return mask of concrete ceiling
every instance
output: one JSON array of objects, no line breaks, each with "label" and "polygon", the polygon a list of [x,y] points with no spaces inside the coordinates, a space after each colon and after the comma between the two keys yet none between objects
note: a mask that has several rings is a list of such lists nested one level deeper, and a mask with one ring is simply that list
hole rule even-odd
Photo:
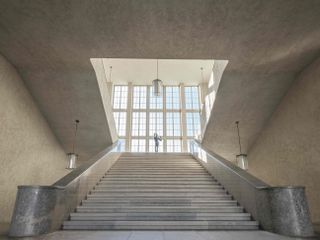
[{"label": "concrete ceiling", "polygon": [[[162,80],[164,85],[177,85],[182,82],[186,85],[196,85],[204,82],[208,82],[211,74],[214,61],[210,60],[182,59],[158,59],[158,78]],[[157,59],[128,59],[110,58],[108,59],[102,59],[104,65],[106,77],[108,81],[111,81],[116,84],[124,84],[130,82],[137,84],[151,85],[153,80],[157,78]],[[111,77],[110,74],[110,69],[111,71]]]},{"label": "concrete ceiling", "polygon": [[233,157],[236,147],[234,120],[240,121],[245,150],[250,146],[278,104],[297,74],[319,54],[320,44],[320,0],[267,0],[227,0],[221,1],[201,0],[197,1],[191,0],[118,0],[112,1],[90,0],[0,0],[0,52],[15,65],[48,121],[64,147],[68,149],[72,135],[69,129],[74,118],[80,118],[82,122],[82,132],[80,136],[80,151],[88,156],[110,143],[102,104],[94,72],[89,58],[142,58],[187,59],[228,59],[229,63],[222,78],[213,113],[204,141],[211,148],[229,159]]}]

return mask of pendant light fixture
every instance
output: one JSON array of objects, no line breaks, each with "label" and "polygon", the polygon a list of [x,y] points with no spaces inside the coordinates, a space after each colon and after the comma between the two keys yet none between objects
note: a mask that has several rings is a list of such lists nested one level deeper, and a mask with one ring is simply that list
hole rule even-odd
[{"label": "pendant light fixture", "polygon": [[238,139],[240,154],[236,155],[236,159],[238,167],[242,168],[244,170],[248,170],[248,162],[247,155],[242,153],[241,142],[239,128],[239,121],[236,121],[235,123],[237,127]]},{"label": "pendant light fixture", "polygon": [[68,169],[72,170],[76,168],[76,163],[78,156],[79,155],[75,153],[76,141],[77,132],[78,128],[78,125],[80,121],[79,120],[75,120],[75,130],[73,142],[72,147],[72,152],[67,154],[68,158],[69,158],[68,160],[68,164],[67,169]]},{"label": "pendant light fixture", "polygon": [[157,97],[161,96],[162,82],[158,77],[158,58],[157,60],[157,75],[156,79],[152,81],[153,90],[153,94],[156,98]]}]

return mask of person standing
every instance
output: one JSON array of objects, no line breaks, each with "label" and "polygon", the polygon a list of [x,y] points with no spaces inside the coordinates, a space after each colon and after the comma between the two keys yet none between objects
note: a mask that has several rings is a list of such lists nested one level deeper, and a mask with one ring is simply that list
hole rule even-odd
[{"label": "person standing", "polygon": [[158,152],[159,145],[159,141],[162,141],[162,137],[160,136],[156,133],[154,133],[155,148],[155,152]]}]

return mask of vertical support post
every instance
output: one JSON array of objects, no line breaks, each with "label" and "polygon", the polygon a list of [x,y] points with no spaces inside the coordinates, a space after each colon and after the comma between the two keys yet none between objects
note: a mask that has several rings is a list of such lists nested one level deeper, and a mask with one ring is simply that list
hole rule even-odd
[{"label": "vertical support post", "polygon": [[127,135],[126,144],[126,151],[130,151],[131,149],[131,135],[132,131],[131,131],[132,113],[133,89],[132,82],[129,82],[128,85],[128,91],[127,108],[127,118],[126,125],[127,123],[126,130],[126,137]]},{"label": "vertical support post", "polygon": [[167,152],[167,136],[166,119],[166,112],[167,114],[166,108],[167,110],[166,105],[166,88],[167,87],[163,86],[163,144],[162,142],[163,146],[163,152]]},{"label": "vertical support post", "polygon": [[151,86],[147,86],[146,101],[146,142],[145,151],[148,152],[149,152],[149,136],[150,126],[149,121],[150,123],[149,119],[150,115],[150,92]]},{"label": "vertical support post", "polygon": [[186,118],[186,110],[185,97],[184,84],[182,83],[180,83],[180,92],[181,116],[181,120],[180,118],[181,123],[181,127],[182,135],[181,133],[182,139],[182,151],[186,152],[187,150],[187,135]]}]

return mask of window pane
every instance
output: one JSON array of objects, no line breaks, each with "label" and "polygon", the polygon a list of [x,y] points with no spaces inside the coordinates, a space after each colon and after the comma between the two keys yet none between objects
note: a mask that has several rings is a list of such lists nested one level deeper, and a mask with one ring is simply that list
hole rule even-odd
[{"label": "window pane", "polygon": [[200,114],[198,112],[194,112],[192,113],[188,112],[186,113],[187,135],[189,137],[193,137],[199,134],[200,134]]},{"label": "window pane", "polygon": [[132,119],[132,136],[146,136],[146,112],[133,112]]},{"label": "window pane", "polygon": [[132,139],[131,144],[131,151],[134,152],[145,152],[146,146],[146,140],[144,139]]},{"label": "window pane", "polygon": [[185,97],[186,109],[189,110],[198,110],[199,108],[199,98],[198,87],[196,86],[193,86],[189,87],[185,87]]},{"label": "window pane", "polygon": [[116,109],[126,109],[127,107],[127,102],[128,90],[128,86],[114,86],[114,91],[113,104],[113,108]]},{"label": "window pane", "polygon": [[180,98],[179,87],[166,87],[166,108],[169,109],[180,109]]},{"label": "window pane", "polygon": [[181,152],[181,140],[179,139],[168,139],[167,142],[167,152]]},{"label": "window pane", "polygon": [[134,86],[133,89],[133,109],[146,109],[147,91],[147,87],[145,86]]},{"label": "window pane", "polygon": [[118,134],[118,136],[126,136],[126,112],[115,112],[113,113],[116,127]]},{"label": "window pane", "polygon": [[[163,107],[163,97],[161,93],[161,96],[157,96],[159,97],[153,95],[153,88],[151,85],[150,90],[150,109],[162,109]],[[162,92],[162,90],[160,91]]]},{"label": "window pane", "polygon": [[153,136],[155,132],[156,133],[160,136],[163,136],[163,113],[161,112],[150,112],[149,117],[149,136]]},{"label": "window pane", "polygon": [[167,112],[166,121],[166,125],[167,129],[166,134],[167,132],[167,136],[181,136],[181,131],[180,113],[178,112]]},{"label": "window pane", "polygon": [[125,143],[126,145],[126,140],[124,139],[120,139],[118,140],[120,143],[120,149],[117,150],[123,152],[124,152],[126,148]]}]

